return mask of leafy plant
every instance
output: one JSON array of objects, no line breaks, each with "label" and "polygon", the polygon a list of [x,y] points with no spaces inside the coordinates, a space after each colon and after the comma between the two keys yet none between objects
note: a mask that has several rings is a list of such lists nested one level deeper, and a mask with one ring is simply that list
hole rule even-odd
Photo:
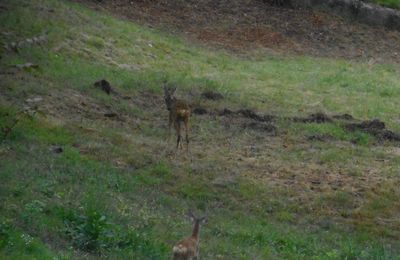
[{"label": "leafy plant", "polygon": [[64,216],[65,232],[72,242],[75,248],[94,253],[98,253],[104,251],[130,249],[139,254],[153,259],[157,259],[165,255],[168,249],[165,245],[156,243],[147,237],[145,233],[130,229],[127,229],[119,225],[112,223],[105,215],[93,210],[88,211],[85,213],[80,213],[71,210],[63,212]]},{"label": "leafy plant", "polygon": [[0,249],[2,249],[7,246],[9,240],[10,234],[9,236],[10,225],[6,221],[2,221],[1,223],[0,221]]},{"label": "leafy plant", "polygon": [[85,214],[79,214],[75,212],[71,211],[65,217],[64,221],[65,227],[65,231],[73,243],[74,247],[87,251],[96,251],[104,249],[109,249],[112,245],[112,239],[114,235],[110,224],[105,216],[95,211],[90,211]]}]

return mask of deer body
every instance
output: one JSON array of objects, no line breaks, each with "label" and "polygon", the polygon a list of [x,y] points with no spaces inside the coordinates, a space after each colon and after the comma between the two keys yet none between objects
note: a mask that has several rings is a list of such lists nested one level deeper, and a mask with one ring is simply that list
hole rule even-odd
[{"label": "deer body", "polygon": [[192,235],[178,242],[173,248],[173,256],[172,260],[199,260],[199,238],[200,226],[201,224],[206,222],[208,218],[204,217],[200,218],[196,218],[192,213],[188,213],[191,215],[189,215],[193,222],[193,228]]},{"label": "deer body", "polygon": [[164,85],[165,102],[168,110],[169,110],[169,135],[170,135],[171,128],[173,124],[176,131],[177,139],[176,149],[178,149],[181,144],[182,138],[181,129],[182,131],[181,124],[183,123],[185,127],[185,135],[187,147],[187,151],[189,148],[189,120],[191,112],[190,107],[187,102],[179,99],[173,96],[176,88],[170,90]]}]

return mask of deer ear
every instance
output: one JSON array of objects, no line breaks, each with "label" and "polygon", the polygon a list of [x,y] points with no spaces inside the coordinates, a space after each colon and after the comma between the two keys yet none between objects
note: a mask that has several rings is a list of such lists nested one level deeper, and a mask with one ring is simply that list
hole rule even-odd
[{"label": "deer ear", "polygon": [[192,222],[193,222],[196,218],[191,210],[189,210],[189,213],[188,211],[187,215]]},{"label": "deer ear", "polygon": [[208,221],[208,217],[204,216],[206,217],[202,217],[200,220],[200,221],[202,224],[206,224]]},{"label": "deer ear", "polygon": [[165,95],[169,95],[169,93],[166,82],[164,82],[163,87],[164,93]]},{"label": "deer ear", "polygon": [[177,88],[176,87],[172,87],[174,88],[171,88],[170,94],[173,95],[174,95],[175,92]]}]

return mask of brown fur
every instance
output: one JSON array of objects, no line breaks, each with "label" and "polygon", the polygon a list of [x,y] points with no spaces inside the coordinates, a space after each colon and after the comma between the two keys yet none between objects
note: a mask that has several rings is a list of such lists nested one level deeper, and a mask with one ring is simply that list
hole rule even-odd
[{"label": "brown fur", "polygon": [[173,248],[173,260],[186,260],[197,259],[194,257],[197,257],[197,252],[198,244],[196,239],[192,237],[188,237],[178,242]]},{"label": "brown fur", "polygon": [[207,218],[206,217],[198,218],[193,215],[193,213],[189,212],[189,216],[193,222],[193,228],[192,235],[178,242],[173,248],[173,255],[172,260],[199,260],[199,239],[200,225],[206,222]]},{"label": "brown fur", "polygon": [[165,102],[168,110],[169,110],[169,134],[170,136],[171,127],[173,124],[176,131],[177,138],[177,142],[176,146],[177,150],[180,147],[182,138],[181,129],[181,123],[183,123],[185,128],[185,136],[187,147],[187,151],[189,151],[189,120],[191,113],[190,107],[186,101],[175,98],[174,95],[176,88],[172,89],[168,89],[166,85],[164,85]]}]

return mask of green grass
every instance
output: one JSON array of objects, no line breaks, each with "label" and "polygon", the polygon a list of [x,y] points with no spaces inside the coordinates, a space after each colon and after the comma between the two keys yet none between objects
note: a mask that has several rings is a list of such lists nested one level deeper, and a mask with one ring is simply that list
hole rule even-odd
[{"label": "green grass", "polygon": [[356,143],[360,145],[370,145],[374,141],[374,137],[366,133],[360,131],[350,132],[348,131],[342,126],[338,123],[328,123],[324,124],[314,123],[310,123],[308,124],[296,124],[292,126],[290,130],[291,130],[293,135],[303,135],[309,137],[318,136],[325,137],[329,140],[337,140],[351,142]]},{"label": "green grass", "polygon": [[376,2],[378,4],[388,7],[393,8],[400,9],[400,1],[398,0],[374,0],[374,2]]},{"label": "green grass", "polygon": [[[307,124],[277,120],[278,136],[272,137],[256,130],[244,129],[241,120],[207,116],[192,116],[192,161],[181,157],[174,160],[165,128],[167,117],[162,98],[162,81],[167,80],[180,86],[177,94],[211,110],[249,108],[283,117],[325,111],[330,114],[348,113],[363,119],[380,118],[392,129],[400,131],[398,123],[398,102],[400,94],[400,69],[397,65],[371,64],[335,59],[273,56],[257,50],[242,57],[185,42],[181,38],[107,15],[67,1],[45,0],[3,2],[8,11],[0,13],[1,42],[7,44],[47,33],[47,43],[21,46],[18,53],[1,49],[0,70],[7,72],[1,80],[0,99],[0,259],[73,259],[86,257],[116,259],[169,259],[173,243],[190,233],[190,224],[183,215],[190,207],[208,213],[210,221],[202,230],[201,254],[204,259],[397,259],[400,254],[398,215],[400,194],[398,190],[400,161],[393,145],[377,145],[374,137],[362,132],[348,132],[337,123]],[[105,77],[125,99],[109,96],[93,87],[93,82]],[[218,90],[226,98],[220,102],[206,101],[199,97],[202,90]],[[39,64],[39,69],[19,71],[12,66],[28,62]],[[118,113],[122,120],[104,118],[103,113],[110,110]],[[328,142],[306,140],[313,135],[331,136]],[[52,152],[52,146],[61,146],[64,152],[57,154]],[[26,99],[39,96],[43,100],[33,104]]]}]

